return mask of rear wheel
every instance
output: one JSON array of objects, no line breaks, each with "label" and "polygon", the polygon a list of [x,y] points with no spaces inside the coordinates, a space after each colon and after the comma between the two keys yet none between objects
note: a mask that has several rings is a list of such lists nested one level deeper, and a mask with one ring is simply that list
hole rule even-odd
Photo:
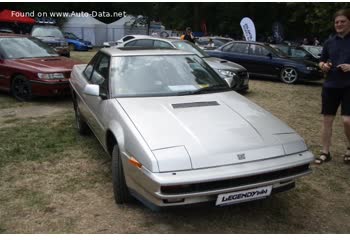
[{"label": "rear wheel", "polygon": [[25,76],[21,75],[17,75],[12,79],[11,90],[12,93],[15,98],[20,101],[28,101],[32,99],[32,90],[30,82],[27,80]]},{"label": "rear wheel", "polygon": [[120,152],[118,147],[116,143],[113,148],[112,157],[112,173],[113,187],[115,202],[118,204],[130,203],[131,197],[128,188],[126,184],[124,172],[122,162],[120,155]]},{"label": "rear wheel", "polygon": [[284,83],[291,84],[295,83],[298,79],[298,74],[296,70],[292,67],[286,67],[284,68],[283,68],[280,74],[280,78]]}]

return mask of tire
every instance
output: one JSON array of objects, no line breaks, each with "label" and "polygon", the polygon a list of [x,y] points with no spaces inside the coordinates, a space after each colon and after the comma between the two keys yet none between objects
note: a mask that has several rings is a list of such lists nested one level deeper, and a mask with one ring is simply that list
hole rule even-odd
[{"label": "tire", "polygon": [[77,101],[74,99],[73,101],[75,113],[76,125],[78,131],[80,135],[87,135],[89,132],[89,127],[85,121],[83,119],[81,115],[81,114]]},{"label": "tire", "polygon": [[298,74],[295,68],[291,67],[286,67],[281,70],[280,77],[281,81],[288,84],[292,84],[298,81]]},{"label": "tire", "polygon": [[12,79],[11,88],[11,92],[12,94],[17,100],[22,101],[28,101],[32,99],[32,90],[30,82],[29,82],[25,76],[21,75],[17,75]]},{"label": "tire", "polygon": [[112,173],[113,189],[115,201],[117,204],[121,204],[128,203],[131,201],[131,197],[128,188],[126,184],[124,172],[122,162],[120,155],[119,149],[117,145],[118,144],[116,144],[113,149],[112,156]]}]

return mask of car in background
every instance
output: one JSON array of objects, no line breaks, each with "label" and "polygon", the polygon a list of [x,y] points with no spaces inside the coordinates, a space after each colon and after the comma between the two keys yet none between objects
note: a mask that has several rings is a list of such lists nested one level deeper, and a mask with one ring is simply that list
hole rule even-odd
[{"label": "car in background", "polygon": [[64,36],[69,45],[70,51],[87,51],[90,49],[92,49],[92,44],[90,41],[86,41],[80,38],[79,38],[74,34],[70,32],[64,32]]},{"label": "car in background", "polygon": [[283,83],[292,84],[297,82],[300,80],[319,80],[323,78],[323,74],[317,64],[313,62],[305,60],[298,60],[289,58],[285,53],[272,47],[267,43],[243,41],[235,41],[224,45],[214,50],[207,50],[206,52],[211,56],[220,58],[240,64],[247,69],[250,75],[275,78],[280,79]]},{"label": "car in background", "polygon": [[152,49],[144,50],[136,49],[102,48],[89,63],[74,66],[70,81],[77,128],[80,134],[85,134],[91,129],[105,150],[111,157],[113,190],[115,202],[119,204],[128,203],[133,196],[152,209],[187,205],[207,202],[216,206],[221,206],[265,198],[275,193],[288,190],[294,187],[296,179],[307,174],[311,173],[310,164],[314,159],[313,155],[308,149],[304,141],[294,130],[262,108],[229,88],[228,84],[201,58],[197,54],[171,49]]},{"label": "car in background", "polygon": [[80,62],[60,56],[50,47],[36,38],[24,35],[10,34],[0,34],[0,89],[12,93],[17,100],[24,101],[28,101],[34,96],[48,96],[65,95],[70,93],[69,88],[69,80],[71,71],[74,65]]},{"label": "car in background", "polygon": [[322,46],[306,45],[301,45],[302,49],[303,48],[311,54],[317,59],[319,60],[321,56],[323,48]]},{"label": "car in background", "polygon": [[[214,37],[200,37],[196,39],[196,44],[200,47],[204,49],[214,49],[219,47],[229,42],[233,41],[233,39],[231,38],[218,37],[212,36]],[[210,38],[213,42],[213,45],[215,46],[209,46],[209,40]]]},{"label": "car in background", "polygon": [[300,46],[289,45],[283,44],[270,44],[271,47],[276,48],[282,51],[286,54],[291,58],[294,59],[298,59],[302,60],[302,59],[310,61],[317,63],[319,62],[318,58],[315,57],[310,53]]},{"label": "car in background", "polygon": [[70,50],[67,42],[63,34],[60,29],[56,26],[50,25],[34,25],[31,32],[31,36],[35,37],[39,39],[48,45],[55,49],[55,50],[59,55],[63,56],[70,57]]},{"label": "car in background", "polygon": [[224,80],[228,82],[233,89],[242,93],[248,91],[249,87],[249,75],[246,69],[240,65],[226,60],[213,57],[211,57],[205,52],[196,45],[184,40],[175,39],[167,38],[168,39],[160,38],[154,38],[149,36],[145,38],[138,37],[125,42],[118,45],[120,47],[132,47],[155,48],[174,48],[182,50],[191,52],[199,56],[221,76]]}]

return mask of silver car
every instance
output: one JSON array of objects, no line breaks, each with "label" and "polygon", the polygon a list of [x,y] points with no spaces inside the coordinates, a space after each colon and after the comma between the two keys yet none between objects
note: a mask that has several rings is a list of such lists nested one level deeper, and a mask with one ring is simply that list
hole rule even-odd
[{"label": "silver car", "polygon": [[70,81],[78,131],[84,135],[90,128],[112,159],[112,172],[114,195],[117,204],[128,203],[132,195],[151,208],[155,208],[209,202],[219,206],[265,198],[274,193],[294,188],[296,179],[311,172],[309,166],[314,158],[303,140],[295,131],[263,109],[232,90],[224,80],[197,55],[179,50],[129,50],[113,48],[106,48],[99,51],[87,65],[74,65]]},{"label": "silver car", "polygon": [[211,67],[226,81],[231,85],[234,90],[244,93],[249,90],[249,75],[247,70],[242,66],[233,62],[218,58],[214,57],[210,57],[207,53],[197,46],[187,41],[177,39],[167,38],[169,39],[149,37],[149,36],[144,38],[142,37],[134,38],[119,44],[117,47],[134,47],[157,48],[174,48],[194,53],[201,57],[207,64]]}]

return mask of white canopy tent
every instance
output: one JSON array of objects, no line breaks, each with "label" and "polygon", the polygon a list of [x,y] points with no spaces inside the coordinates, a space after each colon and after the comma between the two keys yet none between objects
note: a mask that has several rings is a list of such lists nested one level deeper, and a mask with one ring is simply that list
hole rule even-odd
[{"label": "white canopy tent", "polygon": [[86,13],[82,16],[75,16],[68,18],[67,22],[63,25],[63,30],[66,32],[71,32],[78,36],[78,37],[90,42],[94,45],[97,46],[101,46],[103,43],[107,38],[107,24],[104,23],[92,17]]},{"label": "white canopy tent", "polygon": [[134,24],[136,19],[134,16],[128,15],[118,20],[107,25],[107,41],[112,41],[114,42],[122,38],[123,36],[128,35],[137,35],[135,34],[146,35],[147,33],[147,25]]}]

